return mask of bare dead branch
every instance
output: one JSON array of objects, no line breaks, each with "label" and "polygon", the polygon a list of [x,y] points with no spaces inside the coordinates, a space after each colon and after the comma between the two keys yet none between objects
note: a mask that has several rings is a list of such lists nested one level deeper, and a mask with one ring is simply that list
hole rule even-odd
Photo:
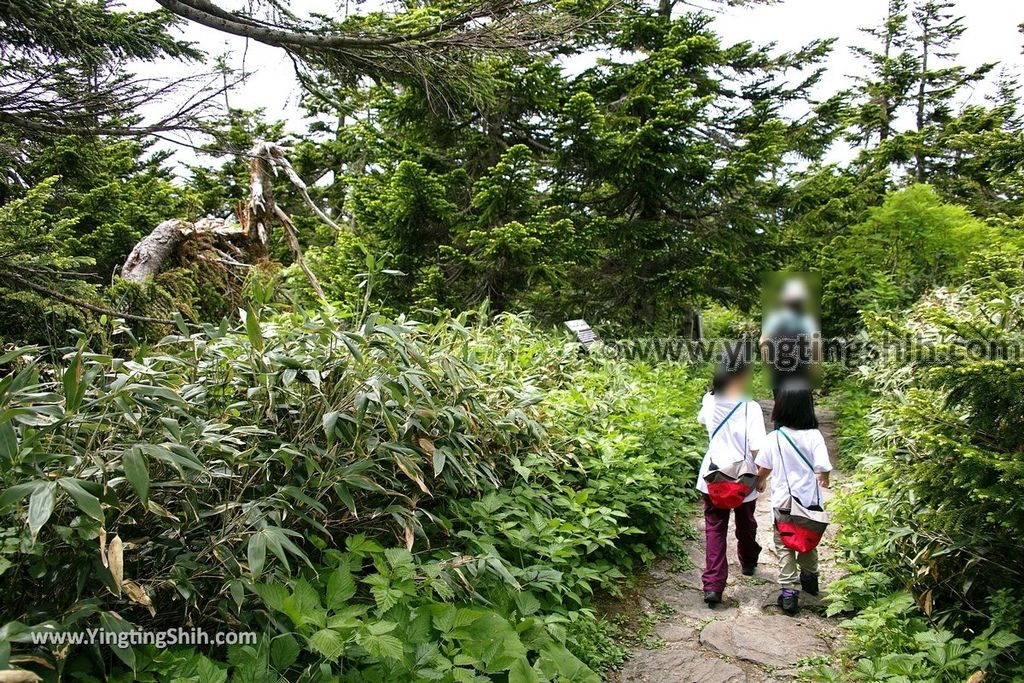
[{"label": "bare dead branch", "polygon": [[409,34],[383,34],[375,36],[359,36],[348,34],[299,32],[267,24],[262,24],[221,9],[208,0],[156,0],[160,5],[173,13],[208,27],[230,34],[251,39],[276,47],[328,50],[358,48],[381,48],[420,41],[463,27],[476,19],[493,16],[493,10],[489,11],[482,5],[427,29]]},{"label": "bare dead branch", "polygon": [[127,257],[121,272],[121,278],[133,281],[141,281],[152,277],[159,273],[163,265],[172,254],[178,245],[183,241],[185,234],[184,228],[187,224],[181,220],[173,219],[164,222],[159,225],[147,236],[138,242]]},{"label": "bare dead branch", "polygon": [[289,243],[291,249],[296,262],[305,275],[312,288],[321,299],[327,298],[317,279],[305,260],[304,255],[293,224],[290,218],[280,207],[275,204],[274,209],[285,230]]}]

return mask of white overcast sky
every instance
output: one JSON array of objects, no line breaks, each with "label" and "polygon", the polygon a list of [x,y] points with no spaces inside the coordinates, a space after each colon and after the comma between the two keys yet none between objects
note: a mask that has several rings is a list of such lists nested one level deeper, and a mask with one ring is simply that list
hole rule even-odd
[{"label": "white overcast sky", "polygon": [[[848,50],[850,45],[867,43],[859,28],[879,24],[886,12],[887,0],[784,0],[778,4],[743,9],[725,8],[717,11],[714,26],[728,44],[749,39],[756,44],[777,43],[779,51],[794,49],[817,38],[835,37],[839,40],[827,64],[828,70],[818,90],[822,97],[848,86],[851,76],[863,68]],[[250,74],[245,83],[231,93],[231,106],[249,109],[262,108],[269,119],[285,119],[291,132],[303,132],[305,125],[297,105],[298,91],[290,61],[282,51],[221,33],[189,23],[183,31],[183,35],[211,55],[226,54],[231,65]],[[972,66],[996,61],[1015,74],[1022,73],[1024,36],[1018,32],[1018,25],[1024,22],[1024,2],[1020,0],[957,0],[957,12],[965,17],[966,33],[959,43],[960,63]],[[139,72],[145,76],[168,77],[182,76],[183,64],[171,62],[143,65]],[[339,4],[331,0],[301,0],[291,3],[293,7],[328,13]],[[145,11],[159,8],[154,0],[124,0],[128,9]],[[187,148],[179,147],[175,151],[177,162],[195,163],[195,154]],[[983,90],[969,94],[969,100],[982,101]],[[241,4],[236,0],[224,0],[221,5],[229,8]]]}]

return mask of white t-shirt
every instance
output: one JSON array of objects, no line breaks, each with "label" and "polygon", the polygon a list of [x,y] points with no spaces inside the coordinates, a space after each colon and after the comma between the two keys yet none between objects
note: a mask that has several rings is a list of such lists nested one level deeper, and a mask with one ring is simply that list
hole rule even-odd
[{"label": "white t-shirt", "polygon": [[[789,504],[790,491],[805,506],[820,504],[821,493],[814,473],[830,472],[832,468],[824,438],[818,429],[794,430],[786,428],[784,430],[776,429],[766,436],[763,447],[756,457],[756,464],[761,467],[772,470],[772,508],[786,508]],[[813,467],[812,471],[781,432],[783,431],[793,441]]]},{"label": "white t-shirt", "polygon": [[[703,493],[707,493],[707,484],[704,479],[713,460],[719,467],[746,459],[750,466],[755,467],[753,454],[759,451],[765,436],[763,413],[759,404],[751,400],[741,400],[719,397],[706,393],[702,400],[702,406],[697,417],[698,422],[707,426],[709,437],[728,415],[728,419],[710,442],[699,471],[697,479],[697,489]],[[757,498],[758,494],[755,489],[743,501],[748,502]],[[730,415],[738,403],[739,407]]]}]

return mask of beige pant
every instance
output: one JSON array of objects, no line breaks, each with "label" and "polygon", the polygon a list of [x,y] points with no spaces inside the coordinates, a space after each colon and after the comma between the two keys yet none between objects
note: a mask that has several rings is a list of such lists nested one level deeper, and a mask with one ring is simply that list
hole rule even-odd
[{"label": "beige pant", "polygon": [[774,532],[774,547],[779,560],[779,584],[785,589],[800,590],[800,571],[818,574],[818,552],[817,548],[807,553],[799,553],[784,546],[776,528]]}]

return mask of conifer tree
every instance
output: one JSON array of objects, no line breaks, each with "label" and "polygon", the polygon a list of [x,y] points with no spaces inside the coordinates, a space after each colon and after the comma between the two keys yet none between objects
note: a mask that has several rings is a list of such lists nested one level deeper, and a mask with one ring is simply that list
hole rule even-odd
[{"label": "conifer tree", "polygon": [[915,102],[914,174],[917,182],[926,182],[930,174],[930,158],[938,152],[934,146],[935,137],[941,127],[955,117],[955,100],[964,88],[979,82],[992,70],[995,64],[984,64],[972,70],[955,63],[957,56],[955,45],[966,29],[962,18],[949,13],[955,6],[952,0],[926,0],[918,3],[913,12],[913,17],[916,28],[915,36],[917,65],[918,69]]},{"label": "conifer tree", "polygon": [[861,145],[868,145],[877,140],[877,144],[884,144],[893,134],[897,115],[911,98],[911,89],[918,71],[916,58],[909,50],[911,41],[909,32],[906,0],[890,0],[886,20],[879,26],[860,29],[874,40],[878,47],[853,46],[852,51],[866,62],[867,73],[859,77],[855,93],[860,99],[855,107],[856,117],[850,139]]}]

